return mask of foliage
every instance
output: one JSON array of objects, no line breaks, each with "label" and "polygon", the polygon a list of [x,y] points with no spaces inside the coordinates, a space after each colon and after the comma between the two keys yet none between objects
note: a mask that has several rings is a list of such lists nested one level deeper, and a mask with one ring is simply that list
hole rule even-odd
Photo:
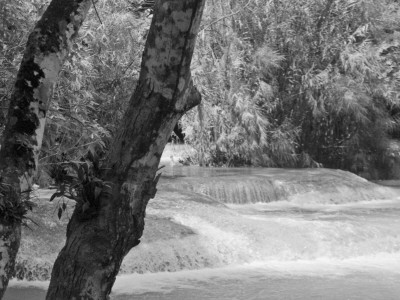
[{"label": "foliage", "polygon": [[108,143],[116,128],[129,99],[132,86],[136,84],[140,62],[140,55],[144,41],[147,19],[143,20],[133,18],[133,14],[129,11],[130,3],[122,1],[117,3],[103,0],[96,2],[99,18],[93,10],[82,27],[80,33],[73,46],[73,52],[63,69],[56,91],[55,98],[51,105],[46,131],[41,162],[44,165],[57,162],[57,157],[64,155],[73,160],[79,160],[88,150],[93,150],[100,147],[104,151],[107,147]]},{"label": "foliage", "polygon": [[[94,151],[88,151],[87,155],[79,161],[67,160],[55,164],[50,168],[49,173],[54,180],[57,188],[56,192],[51,196],[50,201],[52,201],[57,197],[72,199],[77,202],[76,209],[82,219],[88,219],[94,217],[98,210],[99,200],[100,194],[106,192],[106,188],[110,188],[110,184],[101,180],[101,175],[102,171],[100,165],[100,156]],[[67,208],[67,204],[63,201],[58,210],[58,216],[60,219],[63,213]]]},{"label": "foliage", "polygon": [[31,259],[25,259],[16,262],[14,269],[14,273],[13,277],[19,280],[23,280],[32,281],[36,280],[41,281],[46,281],[50,279],[51,275],[52,266],[49,262],[38,263]]},{"label": "foliage", "polygon": [[182,124],[186,137],[186,141],[198,150],[198,160],[200,164],[209,165],[226,165],[230,166],[245,165],[274,166],[292,166],[296,164],[295,146],[298,130],[289,119],[279,122],[269,117],[276,109],[278,102],[272,97],[274,87],[261,80],[260,76],[261,72],[272,73],[279,68],[279,64],[284,58],[271,48],[267,46],[255,50],[250,40],[242,38],[237,32],[226,28],[233,27],[231,20],[222,19],[223,27],[216,23],[227,8],[221,1],[219,10],[214,7],[208,7],[202,34],[198,38],[198,46],[196,55],[193,62],[193,73],[195,82],[202,92],[203,101],[197,112],[193,111],[182,119]]},{"label": "foliage", "polygon": [[[62,155],[78,161],[88,151],[88,147],[92,150],[99,147],[105,150],[111,136],[117,127],[130,96],[132,88],[136,82],[149,19],[132,13],[132,4],[127,1],[114,2],[102,0],[95,3],[99,16],[92,10],[80,31],[79,36],[73,44],[71,54],[63,68],[47,115],[47,124],[40,162],[41,167],[36,181],[46,185],[52,184],[46,174],[47,167],[57,162]],[[0,133],[5,124],[5,115],[17,71],[29,33],[49,3],[47,0],[21,1],[11,1],[0,0],[0,9],[2,17],[0,25],[0,105],[2,109],[0,116]]]},{"label": "foliage", "polygon": [[[297,1],[289,5],[282,5],[282,10],[276,10],[282,18],[288,18],[288,28],[281,32],[286,43],[279,46],[279,52],[284,54],[287,59],[282,67],[284,72],[279,76],[280,86],[279,95],[283,103],[282,115],[292,114],[294,123],[301,125],[300,145],[299,150],[308,153],[312,158],[328,167],[348,169],[354,172],[358,172],[382,166],[390,132],[395,128],[399,128],[398,116],[391,116],[391,109],[399,105],[398,65],[391,56],[381,54],[389,49],[396,52],[393,47],[399,43],[399,36],[393,32],[385,34],[388,29],[396,26],[395,17],[398,13],[388,1],[327,1],[323,2],[309,1],[305,4]],[[266,34],[270,42],[277,42],[271,38],[272,33]],[[304,14],[305,10],[309,13],[308,17]]]},{"label": "foliage", "polygon": [[12,224],[18,222],[27,225],[24,221],[28,218],[26,216],[27,212],[32,210],[35,205],[30,198],[24,197],[30,193],[27,192],[23,194],[20,201],[20,194],[10,185],[4,182],[0,178],[0,214],[2,221],[6,224]]},{"label": "foliage", "polygon": [[[247,165],[285,167],[308,167],[323,166],[350,170],[358,174],[388,168],[388,146],[391,139],[400,137],[399,70],[400,34],[398,27],[399,12],[396,1],[388,0],[299,0],[289,1],[255,0],[215,0],[207,4],[192,64],[193,79],[204,97],[202,105],[182,118],[181,125],[185,133],[185,141],[196,149],[196,154],[191,154],[187,161],[203,165],[228,166]],[[143,46],[149,24],[151,9],[140,9],[144,2],[134,0],[117,2],[102,0],[96,2],[97,14],[92,10],[73,46],[73,52],[64,67],[49,111],[41,161],[43,183],[43,172],[64,157],[76,162],[86,155],[88,148],[106,151],[128,101],[132,88],[136,84]],[[4,112],[29,30],[44,10],[48,0],[25,1],[0,1],[3,20],[0,24],[1,55],[0,60],[0,104]],[[4,126],[4,114],[0,114],[0,125]]]},{"label": "foliage", "polygon": [[247,2],[232,0],[228,2],[214,1],[207,10],[202,32],[199,37],[197,62],[194,66],[195,78],[204,96],[202,108],[181,121],[186,132],[186,138],[211,165],[244,163],[271,166],[318,166],[320,162],[327,167],[347,169],[357,173],[376,168],[384,169],[389,138],[399,136],[399,54],[400,34],[397,30],[398,10],[395,2],[386,0],[324,1],[276,1],[256,0]]}]

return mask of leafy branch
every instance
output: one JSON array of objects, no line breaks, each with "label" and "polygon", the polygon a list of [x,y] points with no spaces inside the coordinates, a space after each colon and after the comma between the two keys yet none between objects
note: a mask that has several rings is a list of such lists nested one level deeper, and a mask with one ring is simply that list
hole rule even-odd
[{"label": "leafy branch", "polygon": [[[92,218],[97,215],[99,205],[99,201],[101,194],[107,192],[111,188],[111,184],[102,180],[101,175],[100,163],[99,156],[93,151],[88,151],[87,155],[79,161],[70,160],[61,162],[52,166],[50,170],[50,175],[54,178],[57,189],[55,193],[51,196],[50,201],[52,201],[58,197],[64,197],[76,201],[77,204],[76,209],[83,220]],[[58,217],[60,218],[67,207],[64,201],[62,205],[58,209]]]},{"label": "leafy branch", "polygon": [[[27,212],[32,210],[35,205],[29,197],[21,197],[14,187],[9,184],[2,182],[2,179],[0,179],[0,217],[3,222],[7,223],[12,224],[16,222],[22,222],[23,225],[27,226],[26,221],[28,219],[26,216]],[[32,191],[28,191],[23,193],[28,195]]]}]

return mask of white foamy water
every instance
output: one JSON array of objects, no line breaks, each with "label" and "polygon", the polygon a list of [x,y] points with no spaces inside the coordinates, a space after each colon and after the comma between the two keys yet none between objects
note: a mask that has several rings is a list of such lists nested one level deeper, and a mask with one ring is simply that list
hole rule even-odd
[{"label": "white foamy water", "polygon": [[[398,300],[400,293],[400,205],[400,198],[386,200],[377,200],[369,202],[347,203],[339,205],[325,204],[301,204],[289,201],[241,205],[229,205],[229,208],[215,207],[200,203],[181,203],[178,198],[168,209],[164,206],[162,211],[157,212],[158,208],[151,208],[150,212],[162,214],[181,224],[192,228],[196,234],[186,240],[191,252],[197,251],[201,252],[200,257],[207,257],[214,268],[166,273],[121,275],[114,288],[114,299],[305,299],[364,299]],[[184,257],[186,249],[172,246],[175,257]],[[143,255],[138,249],[137,260]]]},{"label": "white foamy water", "polygon": [[[400,300],[400,190],[377,186],[345,172],[328,170],[305,171],[304,176],[297,179],[301,171],[275,172],[271,178],[267,170],[247,170],[245,175],[231,170],[213,170],[208,175],[206,170],[201,173],[166,177],[160,185],[158,196],[149,203],[147,223],[142,243],[127,255],[113,290],[112,299],[305,299],[329,299]],[[28,299],[43,299],[45,293],[43,283],[28,283],[36,287],[27,289],[25,283],[12,281],[8,300],[21,299],[28,290],[36,297]],[[274,197],[265,198],[261,192],[263,181],[269,190],[272,185],[281,185]],[[230,201],[239,190],[244,190],[245,200]],[[237,185],[238,178],[247,177],[248,184]],[[258,195],[257,201],[249,200],[247,195]],[[196,177],[200,183],[196,186]]]}]

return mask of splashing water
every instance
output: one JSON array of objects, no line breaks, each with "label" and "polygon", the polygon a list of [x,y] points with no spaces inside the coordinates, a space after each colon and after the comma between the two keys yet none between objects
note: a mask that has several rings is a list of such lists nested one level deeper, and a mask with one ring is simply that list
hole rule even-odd
[{"label": "splashing water", "polygon": [[[400,299],[400,189],[378,186],[347,172],[332,170],[222,169],[172,168],[168,170],[160,183],[158,195],[149,204],[145,230],[142,243],[128,254],[124,261],[113,291],[113,299],[328,299]],[[18,282],[13,281],[10,298],[25,291]]]}]

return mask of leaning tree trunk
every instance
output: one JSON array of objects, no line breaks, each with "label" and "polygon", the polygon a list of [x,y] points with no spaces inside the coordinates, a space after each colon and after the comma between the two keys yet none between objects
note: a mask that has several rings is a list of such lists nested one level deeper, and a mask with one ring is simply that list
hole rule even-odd
[{"label": "leaning tree trunk", "polygon": [[53,0],[29,37],[23,59],[19,70],[10,105],[6,127],[2,139],[2,145],[0,153],[0,300],[5,291],[14,268],[16,255],[18,251],[21,237],[21,221],[29,205],[27,201],[31,188],[33,175],[36,171],[44,130],[47,108],[62,66],[68,55],[71,41],[76,35],[91,5],[92,0]]},{"label": "leaning tree trunk", "polygon": [[174,126],[182,115],[200,102],[201,98],[191,79],[190,64],[205,0],[158,0],[156,5],[142,60],[140,78],[119,131],[114,141],[108,164],[108,171],[102,176],[104,181],[101,192],[98,197],[87,195],[92,201],[89,208],[78,202],[67,229],[67,240],[55,263],[47,296],[47,300],[92,299],[106,299],[110,293],[124,256],[139,243],[144,227],[145,210],[148,202],[155,195],[158,178],[156,174],[161,155]]}]

